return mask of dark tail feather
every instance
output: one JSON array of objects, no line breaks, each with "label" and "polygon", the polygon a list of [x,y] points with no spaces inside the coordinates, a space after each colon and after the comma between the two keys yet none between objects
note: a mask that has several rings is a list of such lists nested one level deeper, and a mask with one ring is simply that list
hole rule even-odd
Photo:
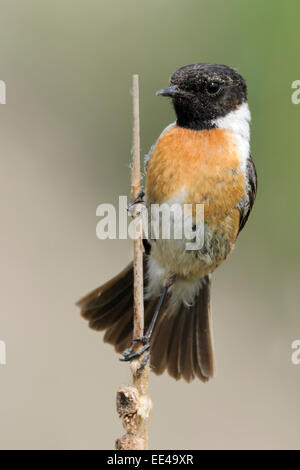
[{"label": "dark tail feather", "polygon": [[194,314],[196,318],[196,324],[197,326],[195,330],[196,336],[196,344],[194,360],[198,359],[199,368],[201,369],[201,373],[208,379],[214,375],[214,353],[213,348],[212,325],[210,306],[210,296],[211,284],[208,275],[196,302]]},{"label": "dark tail feather", "polygon": [[170,346],[172,342],[173,334],[173,327],[176,320],[176,315],[171,315],[169,311],[167,310],[162,312],[154,331],[151,347],[151,366],[153,370],[157,375],[161,375],[167,367],[168,359],[168,351]]},{"label": "dark tail feather", "polygon": [[[151,367],[156,374],[161,374],[167,369],[170,375],[177,380],[183,377],[188,383],[196,377],[205,382],[214,375],[214,363],[210,317],[210,278],[205,277],[201,288],[193,306],[188,307],[182,303],[171,304],[167,298],[158,319],[151,342]],[[131,344],[133,325],[133,269],[131,263],[119,274],[109,281],[80,300],[77,304],[81,309],[81,315],[88,320],[91,328],[98,330],[105,330],[104,341],[113,345],[119,354]],[[145,301],[145,330],[150,323],[158,298]],[[147,265],[144,261],[144,271]]]},{"label": "dark tail feather", "polygon": [[151,366],[154,372],[158,374],[162,374],[166,368],[169,374],[177,380],[183,377],[188,383],[196,377],[205,382],[214,376],[214,359],[211,320],[210,315],[210,281],[208,276],[203,279],[203,284],[195,301],[193,306],[189,307],[183,304],[169,304],[161,314],[156,325],[151,350]]},{"label": "dark tail feather", "polygon": [[[93,320],[97,317],[102,317],[107,312],[109,307],[118,303],[118,299],[125,291],[128,292],[132,288],[133,278],[133,263],[130,263],[127,267],[116,276],[98,288],[94,290],[79,300],[76,305],[81,308],[81,315],[88,320]],[[103,306],[104,307],[102,316],[99,311]]]}]

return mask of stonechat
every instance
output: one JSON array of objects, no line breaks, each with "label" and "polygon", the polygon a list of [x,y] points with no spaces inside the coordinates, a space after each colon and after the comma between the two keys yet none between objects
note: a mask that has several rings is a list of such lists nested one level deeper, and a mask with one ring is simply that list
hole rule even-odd
[{"label": "stonechat", "polygon": [[250,154],[250,113],[247,100],[247,86],[242,76],[229,66],[209,63],[198,63],[179,68],[171,77],[168,87],[158,91],[157,95],[171,98],[176,115],[176,121],[165,128],[151,149],[145,160],[146,177],[144,193],[139,194],[148,209],[154,204],[200,204],[204,205],[204,227],[202,248],[187,251],[185,239],[149,239],[144,241],[145,324],[146,334],[141,340],[142,346],[138,352],[132,347],[133,313],[133,268],[131,263],[118,275],[86,296],[78,302],[82,316],[89,321],[89,326],[96,330],[105,330],[104,341],[114,345],[117,352],[123,352],[123,360],[130,360],[145,352],[153,371],[159,375],[166,370],[176,379],[184,378],[188,383],[196,377],[205,382],[214,376],[214,361],[210,299],[211,274],[227,257],[233,248],[237,237],[245,225],[253,206],[256,194],[257,180],[255,167]]}]

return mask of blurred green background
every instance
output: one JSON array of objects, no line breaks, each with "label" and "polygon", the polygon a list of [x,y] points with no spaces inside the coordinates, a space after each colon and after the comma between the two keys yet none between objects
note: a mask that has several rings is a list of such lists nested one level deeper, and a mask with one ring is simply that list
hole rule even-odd
[{"label": "blurred green background", "polygon": [[111,448],[123,431],[115,410],[115,393],[118,386],[129,381],[129,367],[121,363],[111,347],[102,343],[102,335],[89,330],[74,304],[79,297],[102,283],[124,266],[132,256],[131,241],[99,241],[96,237],[96,206],[102,202],[117,203],[119,194],[129,194],[129,168],[132,132],[130,85],[132,73],[140,73],[142,153],[146,153],[163,128],[174,119],[172,108],[166,101],[155,97],[155,91],[167,85],[169,76],[180,66],[196,62],[217,62],[235,67],[247,79],[252,116],[251,147],[258,173],[258,195],[253,213],[230,258],[214,275],[212,303],[217,361],[217,378],[207,384],[177,382],[165,375],[158,377],[151,375],[150,392],[154,402],[150,432],[150,447],[159,449],[174,448],[299,448],[300,420],[299,394],[300,367],[291,364],[291,342],[300,338],[299,298],[299,145],[300,107],[291,103],[291,83],[300,78],[299,51],[299,24],[300,5],[298,1],[179,0],[26,0],[0,1],[0,78],[7,84],[7,105],[0,105],[1,193],[1,296],[0,337],[7,345],[7,365],[0,367],[0,448],[70,449]]}]

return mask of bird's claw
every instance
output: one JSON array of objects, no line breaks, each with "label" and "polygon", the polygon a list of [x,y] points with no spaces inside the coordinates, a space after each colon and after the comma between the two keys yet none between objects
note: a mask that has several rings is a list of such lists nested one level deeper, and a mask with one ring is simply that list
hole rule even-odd
[{"label": "bird's claw", "polygon": [[148,336],[146,335],[144,336],[138,337],[133,339],[133,342],[138,342],[144,345],[149,344],[150,342],[150,340]]},{"label": "bird's claw", "polygon": [[136,197],[128,204],[127,209],[128,213],[133,217],[136,215],[138,215],[141,213],[141,209],[137,214],[136,210],[136,206],[137,204],[141,204],[143,205],[145,204],[143,199],[145,194],[143,187],[138,193]]},{"label": "bird's claw", "polygon": [[[147,336],[143,336],[143,337],[134,338],[132,343],[130,347],[124,350],[120,359],[120,361],[130,361],[134,359],[138,358],[147,351],[150,355],[150,340]],[[135,350],[134,346],[134,342],[138,342],[142,344],[143,345],[140,349],[136,350]],[[150,356],[146,355],[148,356],[146,360],[147,363],[147,361],[149,357]],[[145,359],[146,358],[144,358],[143,363]]]}]

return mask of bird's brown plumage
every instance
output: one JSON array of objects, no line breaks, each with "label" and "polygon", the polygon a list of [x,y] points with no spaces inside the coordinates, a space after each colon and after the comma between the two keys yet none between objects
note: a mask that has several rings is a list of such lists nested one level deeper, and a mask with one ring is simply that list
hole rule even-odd
[{"label": "bird's brown plumage", "polygon": [[[183,377],[188,383],[196,377],[205,382],[214,375],[214,365],[210,319],[210,280],[206,278],[193,306],[189,307],[181,303],[171,306],[167,299],[160,314],[151,342],[151,355],[150,362],[153,372],[160,375],[166,370],[173,377],[177,380]],[[131,262],[122,272],[109,281],[80,300],[77,304],[81,310],[81,315],[88,320],[91,328],[100,331],[105,330],[104,341],[113,345],[119,354],[130,345],[132,339],[133,323],[133,270]],[[157,298],[145,300],[145,329],[149,325],[157,302]],[[146,257],[144,257],[144,267],[146,271]]]}]

